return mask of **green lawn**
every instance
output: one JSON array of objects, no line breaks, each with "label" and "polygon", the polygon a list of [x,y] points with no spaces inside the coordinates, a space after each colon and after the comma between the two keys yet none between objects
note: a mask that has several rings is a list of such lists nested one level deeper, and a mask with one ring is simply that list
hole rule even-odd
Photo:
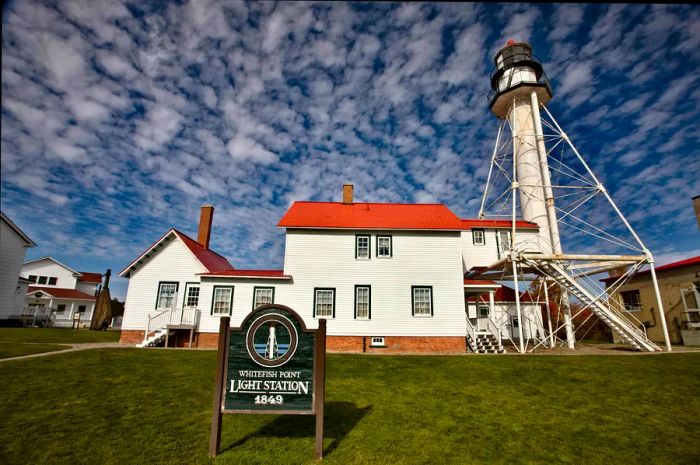
[{"label": "green lawn", "polygon": [[66,345],[48,344],[29,344],[0,342],[0,359],[10,358],[25,355],[48,352],[66,349],[70,347]]},{"label": "green lawn", "polygon": [[[326,464],[532,464],[700,464],[700,446],[694,438],[700,430],[700,353],[630,356],[458,356],[448,357],[332,355],[328,356],[325,458]],[[313,460],[313,418],[298,416],[225,415],[221,455],[213,462],[207,455],[215,355],[214,351],[99,349],[7,362],[0,365],[0,383],[4,390],[0,406],[0,464],[191,464],[195,463],[258,464],[312,464]]]},{"label": "green lawn", "polygon": [[79,330],[75,330],[68,328],[0,328],[0,342],[35,343],[77,343],[112,342],[119,342],[120,331],[94,331],[83,329]]}]

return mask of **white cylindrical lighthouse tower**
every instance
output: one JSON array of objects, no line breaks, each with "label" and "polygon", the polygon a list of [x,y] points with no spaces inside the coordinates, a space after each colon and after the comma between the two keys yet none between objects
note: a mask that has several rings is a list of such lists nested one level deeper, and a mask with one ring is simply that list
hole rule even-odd
[{"label": "white cylindrical lighthouse tower", "polygon": [[[506,46],[499,50],[495,57],[495,69],[491,76],[491,91],[489,95],[490,109],[500,119],[508,119],[513,137],[514,176],[520,195],[521,214],[524,220],[536,223],[539,227],[539,247],[542,253],[560,255],[562,251],[542,127],[540,115],[540,107],[552,99],[552,90],[539,60],[533,56],[531,46],[525,43],[509,40]],[[565,324],[569,348],[574,348],[574,336],[568,301],[564,301]]]},{"label": "white cylindrical lighthouse tower", "polygon": [[552,91],[541,64],[532,54],[531,45],[524,43],[517,43],[512,40],[495,55],[495,70],[491,77],[490,109],[500,119],[508,118],[513,136],[513,151],[515,158],[515,177],[519,185],[521,210],[523,219],[537,224],[540,228],[540,247],[543,253],[561,253],[561,248],[553,203],[553,198],[539,112],[539,106],[547,103],[552,97]]}]

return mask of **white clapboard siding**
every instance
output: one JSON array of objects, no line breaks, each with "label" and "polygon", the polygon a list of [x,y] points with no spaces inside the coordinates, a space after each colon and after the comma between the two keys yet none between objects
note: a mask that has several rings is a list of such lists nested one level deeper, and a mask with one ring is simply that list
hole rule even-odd
[{"label": "white clapboard siding", "polygon": [[[293,286],[281,286],[276,292],[276,302],[293,307],[313,328],[318,324],[313,319],[314,288],[336,288],[335,318],[328,321],[328,335],[425,336],[463,336],[466,330],[459,232],[398,231],[384,232],[353,230],[346,231],[290,230],[286,232],[285,273],[293,276]],[[433,317],[412,317],[412,286],[433,286]],[[371,285],[371,320],[358,320],[354,319],[354,297],[355,285]],[[371,234],[371,260],[355,259],[355,234]],[[378,258],[376,254],[376,236],[385,234],[392,235],[392,258]]]},{"label": "white clapboard siding", "polygon": [[55,287],[61,288],[76,289],[77,279],[72,271],[59,264],[47,257],[41,260],[31,262],[23,265],[21,271],[22,276],[27,277],[31,275],[53,277],[57,277],[57,283],[49,286],[48,282],[44,284],[35,283],[29,284],[34,286]]},{"label": "white clapboard siding", "polygon": [[8,318],[12,312],[16,302],[15,292],[18,284],[18,279],[26,251],[26,242],[9,226],[4,221],[0,220],[0,318]]},{"label": "white clapboard siding", "polygon": [[[498,260],[497,235],[497,229],[485,229],[485,245],[477,245],[473,244],[472,230],[462,231],[461,236],[461,243],[462,257],[465,271],[476,266],[488,266]],[[516,247],[520,250],[537,251],[538,233],[530,230],[517,231],[516,236]]]},{"label": "white clapboard siding", "polygon": [[[494,314],[490,316],[494,322],[501,327],[503,338],[518,339],[519,335],[517,328],[512,328],[512,321],[517,315],[517,311],[515,303],[500,302],[494,304]],[[531,304],[521,304],[521,312],[523,323],[523,334],[524,338],[530,338],[541,337],[544,333],[541,305]],[[477,308],[475,302],[469,302],[468,315],[476,327],[477,321]],[[481,305],[488,305],[488,302],[482,302]]]},{"label": "white clapboard siding", "polygon": [[90,283],[78,281],[75,288],[77,290],[85,293],[90,295],[94,295],[94,294],[97,289],[99,285],[95,283]]},{"label": "white clapboard siding", "polygon": [[129,283],[125,305],[125,310],[122,329],[127,330],[145,330],[147,323],[148,315],[156,313],[156,304],[159,282],[178,282],[177,306],[181,308],[186,282],[199,282],[200,278],[196,273],[202,273],[207,271],[194,257],[187,247],[173,234],[171,240],[151,258],[146,260],[142,265],[130,274]]},{"label": "white clapboard siding", "polygon": [[[269,287],[274,288],[274,302],[292,307],[293,310],[297,310],[290,302],[292,282],[288,281],[273,279],[213,278],[203,277],[200,289],[199,308],[201,312],[199,330],[203,332],[217,332],[219,328],[220,318],[226,315],[212,315],[212,305],[213,291],[215,286],[233,287],[233,307],[230,315],[231,319],[231,326],[239,326],[244,319],[252,311],[254,290],[255,287]],[[310,324],[310,320],[305,318],[306,322]]]}]

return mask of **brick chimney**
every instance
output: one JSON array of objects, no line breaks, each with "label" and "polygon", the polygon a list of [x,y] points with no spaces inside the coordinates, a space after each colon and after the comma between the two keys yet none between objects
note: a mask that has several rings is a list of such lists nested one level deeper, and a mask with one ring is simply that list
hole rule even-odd
[{"label": "brick chimney", "polygon": [[198,241],[205,249],[209,249],[211,230],[213,218],[214,211],[214,207],[210,205],[206,205],[201,207],[201,211],[200,216],[198,234]]},{"label": "brick chimney", "polygon": [[351,184],[344,184],[343,187],[343,198],[342,203],[345,204],[352,204],[353,202],[353,194],[354,186]]},{"label": "brick chimney", "polygon": [[693,197],[693,201],[695,213],[699,229],[700,227],[700,195]]}]

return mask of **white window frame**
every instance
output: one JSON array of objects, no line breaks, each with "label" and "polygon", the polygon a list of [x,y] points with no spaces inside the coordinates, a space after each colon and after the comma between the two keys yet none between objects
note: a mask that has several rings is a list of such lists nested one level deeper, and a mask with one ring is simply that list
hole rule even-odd
[{"label": "white window frame", "polygon": [[476,245],[481,246],[485,245],[485,230],[483,229],[477,228],[473,228],[472,231],[473,245]]},{"label": "white window frame", "polygon": [[[156,303],[156,310],[164,310],[170,308],[175,308],[177,301],[177,295],[179,287],[179,283],[175,282],[160,282],[158,288]],[[163,296],[163,290],[165,286],[170,287],[174,287],[174,291],[172,295],[172,302],[170,306],[165,306],[161,303]]]},{"label": "white window frame", "polygon": [[[643,308],[641,300],[641,293],[639,289],[630,289],[632,290],[620,291],[620,299],[622,303],[624,309],[628,312],[642,312]],[[637,304],[630,304],[626,303],[623,294],[631,294],[633,293],[636,292],[637,298]]]},{"label": "white window frame", "polygon": [[[274,303],[274,299],[275,287],[262,287],[254,286],[253,306],[253,310],[254,310],[261,306]],[[265,291],[265,292],[269,291],[269,297],[270,301],[266,302],[258,303],[258,291]]]},{"label": "white window frame", "polygon": [[[214,286],[212,293],[212,298],[211,315],[231,315],[232,311],[234,290],[234,286]],[[217,294],[221,291],[229,291],[228,299],[225,300]],[[215,311],[215,309],[219,303],[226,303],[228,308],[223,311],[221,307]]]},{"label": "white window frame", "polygon": [[[477,307],[477,317],[480,318],[488,318],[490,315],[490,306],[487,304],[478,304]],[[485,315],[482,315],[482,310],[485,311]]]},{"label": "white window frame", "polygon": [[[335,288],[314,288],[314,309],[313,307],[314,318],[331,318],[331,319],[335,317]],[[324,297],[322,303],[319,298],[319,293],[327,295],[330,293],[331,302],[329,303],[325,301],[328,298]],[[319,305],[330,305],[330,313],[329,315],[327,309],[324,309],[322,314],[319,313]]]},{"label": "white window frame", "polygon": [[[411,290],[412,292],[412,316],[420,318],[429,318],[433,316],[433,291],[432,286],[412,286]],[[420,297],[420,292],[428,290],[428,311],[427,313],[422,310],[420,314],[416,312],[417,304],[425,304],[426,302],[419,301],[418,297]]]},{"label": "white window frame", "polygon": [[[390,235],[377,235],[376,254],[378,258],[391,258],[393,255],[393,237]],[[381,242],[383,240],[388,240],[388,245],[382,245]],[[385,247],[388,249],[388,253],[382,253],[382,248]]]},{"label": "white window frame", "polygon": [[[186,283],[185,287],[183,303],[183,308],[199,308],[199,300],[201,296],[201,287],[200,283],[190,282],[192,283]],[[197,288],[197,294],[196,298],[197,302],[194,306],[189,304],[190,300],[190,294],[189,296],[190,290]]]},{"label": "white window frame", "polygon": [[[367,320],[371,319],[371,285],[355,285],[355,300],[354,298],[355,306],[355,319],[362,320]],[[367,290],[367,302],[360,302],[359,295],[359,290]],[[366,304],[366,315],[360,317],[359,304]]]},{"label": "white window frame", "polygon": [[385,337],[371,337],[370,342],[370,347],[385,347]]},{"label": "white window frame", "polygon": [[[355,258],[361,260],[369,260],[371,257],[371,236],[364,234],[359,234],[355,236]],[[366,255],[361,255],[360,250],[360,240],[365,238],[367,242],[366,247]]]},{"label": "white window frame", "polygon": [[[497,253],[498,259],[503,258],[506,248],[509,249],[511,240],[510,235],[511,231],[505,230],[496,230],[496,237]],[[506,242],[505,247],[502,238],[504,234]]]}]

